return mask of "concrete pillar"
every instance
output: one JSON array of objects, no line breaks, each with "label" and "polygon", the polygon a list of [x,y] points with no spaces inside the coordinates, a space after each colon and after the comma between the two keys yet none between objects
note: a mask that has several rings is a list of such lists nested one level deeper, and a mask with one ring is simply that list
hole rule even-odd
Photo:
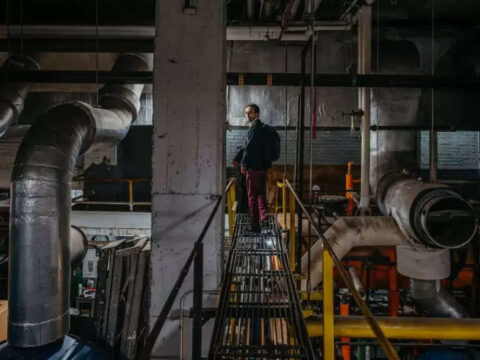
[{"label": "concrete pillar", "polygon": [[[206,221],[215,203],[214,196],[222,193],[224,188],[224,146],[226,110],[225,103],[225,54],[226,50],[225,29],[225,0],[192,1],[194,8],[184,9],[186,2],[182,0],[157,1],[157,15],[154,76],[154,108],[152,204],[152,244],[151,267],[152,272],[151,291],[150,322],[153,324],[170,292],[174,283]],[[204,240],[204,290],[217,289],[220,280],[223,230],[221,207]],[[185,281],[174,306],[152,353],[163,357],[179,357],[178,311],[181,296],[193,288],[192,269]],[[191,348],[191,330],[187,323],[184,338],[185,349]],[[208,325],[204,330],[204,344],[209,343]],[[187,296],[184,309],[191,309],[191,296]],[[206,295],[203,306],[210,305]],[[204,357],[207,349],[204,345]]]}]

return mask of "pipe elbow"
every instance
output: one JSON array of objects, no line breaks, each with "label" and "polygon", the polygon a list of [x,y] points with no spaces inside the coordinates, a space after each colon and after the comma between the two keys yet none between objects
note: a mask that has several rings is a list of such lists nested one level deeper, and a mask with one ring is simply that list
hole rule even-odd
[{"label": "pipe elbow", "polygon": [[76,268],[80,263],[86,254],[88,249],[88,243],[87,238],[84,232],[77,226],[71,225],[70,234],[70,264],[72,268]]},{"label": "pipe elbow", "polygon": [[410,291],[413,299],[420,307],[422,311],[423,311],[432,317],[457,318],[463,318],[468,317],[468,313],[466,311],[453,296],[448,293],[445,289],[441,288],[438,280],[423,280],[411,278],[410,281]]},{"label": "pipe elbow", "polygon": [[[391,246],[395,245],[406,244],[407,240],[391,217],[341,217],[325,232],[324,236],[330,245],[336,256],[341,260],[352,248],[360,246]],[[320,240],[312,245],[310,252],[310,269],[311,283],[312,287],[317,286],[322,280],[322,262],[323,244]],[[301,272],[304,274],[308,272],[308,253],[302,257],[301,268]]]}]

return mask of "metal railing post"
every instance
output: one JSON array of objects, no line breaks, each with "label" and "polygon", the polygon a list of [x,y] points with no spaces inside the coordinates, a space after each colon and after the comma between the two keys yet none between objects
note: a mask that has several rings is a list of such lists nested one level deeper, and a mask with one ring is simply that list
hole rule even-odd
[{"label": "metal railing post", "polygon": [[294,196],[290,191],[289,196],[290,202],[289,206],[290,222],[290,263],[291,271],[293,272],[295,271],[296,261],[296,257],[295,253],[296,247],[296,238],[295,215],[296,215],[295,208],[295,198]]},{"label": "metal railing post", "polygon": [[228,188],[226,196],[227,198],[227,204],[228,220],[229,232],[229,236],[232,236],[234,227],[235,217],[234,205],[236,200],[236,184],[234,179],[231,179],[231,184]]},{"label": "metal railing post", "polygon": [[287,229],[287,223],[286,206],[286,194],[287,194],[286,190],[286,186],[284,181],[283,180],[282,187],[282,200],[283,218],[283,229]]},{"label": "metal railing post", "polygon": [[193,318],[192,341],[192,360],[201,360],[202,344],[202,312],[203,274],[203,243],[196,245],[197,249],[194,261],[194,268],[193,299]]},{"label": "metal railing post", "polygon": [[129,201],[129,208],[130,212],[133,212],[133,180],[129,179],[128,182]]}]

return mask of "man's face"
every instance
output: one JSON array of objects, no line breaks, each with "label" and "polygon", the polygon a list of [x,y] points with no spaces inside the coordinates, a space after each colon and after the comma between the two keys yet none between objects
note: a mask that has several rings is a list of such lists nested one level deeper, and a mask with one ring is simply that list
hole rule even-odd
[{"label": "man's face", "polygon": [[255,112],[253,108],[251,107],[246,107],[245,110],[245,116],[249,123],[257,119],[259,114]]}]

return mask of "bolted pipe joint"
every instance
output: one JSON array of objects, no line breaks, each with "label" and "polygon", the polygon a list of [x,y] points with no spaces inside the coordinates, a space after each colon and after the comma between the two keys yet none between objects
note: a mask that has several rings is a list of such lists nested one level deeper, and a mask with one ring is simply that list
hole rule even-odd
[{"label": "bolted pipe joint", "polygon": [[452,249],[467,245],[473,239],[478,227],[478,222],[475,210],[466,199],[448,186],[435,183],[428,183],[412,178],[407,178],[394,183],[386,189],[385,195],[379,205],[383,213],[393,216],[401,229],[414,243],[436,248]]}]

